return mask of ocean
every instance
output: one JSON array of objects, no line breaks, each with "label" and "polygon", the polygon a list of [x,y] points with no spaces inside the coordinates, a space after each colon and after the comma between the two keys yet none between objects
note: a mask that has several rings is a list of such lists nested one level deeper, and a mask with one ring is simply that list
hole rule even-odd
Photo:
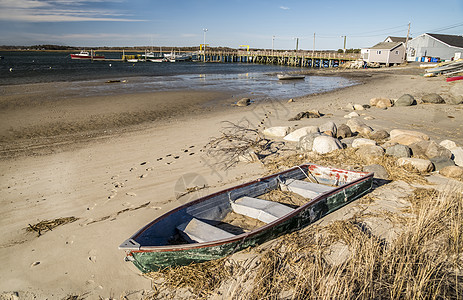
[{"label": "ocean", "polygon": [[[302,68],[284,66],[241,63],[213,63],[191,62],[162,63],[142,62],[134,63],[111,61],[70,60],[70,54],[78,52],[54,52],[24,51],[0,52],[3,58],[0,62],[0,85],[11,85],[54,82],[93,82],[97,83],[109,80],[119,80],[124,82],[125,92],[165,91],[190,89],[195,90],[213,90],[231,92],[236,96],[252,94],[255,99],[264,98],[278,99],[302,96],[309,94],[324,92],[356,84],[355,81],[340,77],[307,76],[305,80],[279,81],[276,76],[277,73],[298,71]],[[93,85],[92,93],[101,94],[108,92],[108,85]],[[121,52],[104,52],[106,58],[120,58]],[[89,93],[84,88],[82,93]],[[129,55],[135,53],[125,53]]]}]

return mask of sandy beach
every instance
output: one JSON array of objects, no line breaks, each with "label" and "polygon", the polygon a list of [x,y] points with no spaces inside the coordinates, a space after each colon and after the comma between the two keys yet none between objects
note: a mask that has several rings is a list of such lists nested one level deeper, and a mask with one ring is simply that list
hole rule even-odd
[{"label": "sandy beach", "polygon": [[[19,294],[20,299],[62,299],[73,294],[87,299],[114,298],[140,299],[152,289],[151,281],[143,276],[131,263],[124,262],[124,252],[117,249],[118,245],[154,218],[187,201],[261,176],[266,171],[260,163],[242,163],[226,171],[214,166],[218,159],[206,155],[204,148],[212,136],[219,136],[223,121],[238,122],[245,119],[256,126],[270,113],[263,126],[290,126],[294,128],[320,124],[330,121],[341,124],[346,122],[345,115],[352,112],[345,108],[349,104],[369,104],[370,98],[379,97],[396,99],[405,94],[411,94],[417,99],[428,93],[437,93],[445,99],[452,97],[451,89],[463,82],[446,83],[442,77],[424,78],[414,66],[395,68],[322,73],[327,76],[339,75],[358,80],[358,85],[326,93],[297,98],[288,104],[291,95],[282,100],[255,102],[246,107],[232,106],[238,100],[226,92],[182,91],[147,93],[117,93],[123,83],[115,83],[110,95],[77,96],[70,91],[64,94],[58,91],[67,83],[33,84],[1,87],[0,103],[0,199],[2,208],[0,212],[0,256],[2,263],[0,274],[0,291]],[[463,146],[463,105],[420,104],[407,107],[391,107],[386,110],[373,107],[359,112],[362,120],[374,129],[405,129],[423,132],[437,142],[448,139]],[[179,182],[190,174],[200,174],[209,188],[194,193],[189,197],[176,200]],[[74,216],[76,220],[39,234],[26,228],[41,221]],[[300,111],[317,110],[324,114],[323,118],[288,121]]]}]

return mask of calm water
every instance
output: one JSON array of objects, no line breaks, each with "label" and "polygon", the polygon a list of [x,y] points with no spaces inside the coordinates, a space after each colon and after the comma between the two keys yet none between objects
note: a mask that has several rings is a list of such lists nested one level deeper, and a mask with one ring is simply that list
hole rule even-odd
[{"label": "calm water", "polygon": [[[204,63],[190,62],[160,63],[142,62],[136,63],[81,60],[70,60],[70,53],[58,52],[0,52],[4,59],[0,60],[0,85],[7,85],[64,81],[76,83],[86,81],[103,82],[108,79],[127,80],[125,87],[127,92],[140,91],[159,91],[193,89],[220,90],[228,91],[238,95],[252,94],[258,97],[282,98],[287,97],[294,97],[327,91],[355,84],[355,82],[341,77],[331,77],[307,76],[305,80],[283,82],[277,80],[276,73],[296,71],[301,69],[291,67],[233,63]],[[83,88],[82,93],[104,93],[111,89],[109,85],[101,85],[95,84],[91,91]],[[120,58],[121,53],[104,52],[106,58]]]}]

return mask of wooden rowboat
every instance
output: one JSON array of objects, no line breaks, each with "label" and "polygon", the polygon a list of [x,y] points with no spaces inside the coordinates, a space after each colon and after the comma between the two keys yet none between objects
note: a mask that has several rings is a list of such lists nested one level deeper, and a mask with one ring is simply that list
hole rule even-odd
[{"label": "wooden rowboat", "polygon": [[[185,265],[195,262],[201,262],[218,259],[249,247],[257,245],[307,226],[368,192],[372,185],[373,173],[357,172],[319,166],[311,163],[302,165],[200,198],[170,211],[148,224],[120,245],[119,249],[126,251],[126,261],[131,261],[141,272],[149,272],[176,265]],[[262,199],[264,194],[277,189],[285,190],[308,198],[306,204],[297,207]],[[249,231],[226,223],[228,214],[239,215],[260,222],[258,227]]]},{"label": "wooden rowboat", "polygon": [[278,79],[281,80],[290,80],[305,79],[305,75],[295,74],[277,74]]}]

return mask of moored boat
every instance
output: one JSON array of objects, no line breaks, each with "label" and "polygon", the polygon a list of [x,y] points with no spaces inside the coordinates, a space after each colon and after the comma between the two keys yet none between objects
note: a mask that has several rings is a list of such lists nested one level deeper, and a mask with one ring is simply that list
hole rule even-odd
[{"label": "moored boat", "polygon": [[[118,247],[126,252],[126,261],[131,261],[141,272],[149,272],[172,266],[218,259],[249,247],[257,245],[307,226],[368,192],[372,185],[373,173],[357,172],[315,165],[308,163],[200,198],[176,208],[159,217],[142,228]],[[280,189],[307,198],[307,202],[300,206],[289,205],[264,199],[266,193]],[[260,222],[256,228],[243,228],[229,223],[231,213]]]},{"label": "moored boat", "polygon": [[277,74],[278,79],[281,80],[291,80],[304,79],[305,77],[305,75],[295,74]]},{"label": "moored boat", "polygon": [[103,55],[95,55],[92,50],[91,52],[85,51],[81,51],[80,53],[76,54],[71,54],[71,59],[105,59],[105,56]]}]

